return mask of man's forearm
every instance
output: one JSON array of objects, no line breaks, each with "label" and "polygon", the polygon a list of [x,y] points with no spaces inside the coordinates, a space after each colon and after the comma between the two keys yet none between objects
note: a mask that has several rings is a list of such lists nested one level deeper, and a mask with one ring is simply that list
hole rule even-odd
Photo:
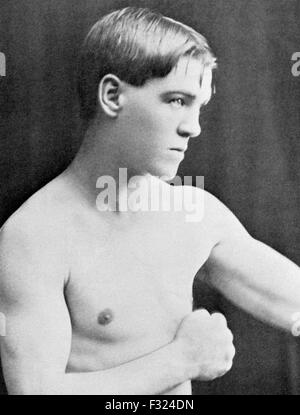
[{"label": "man's forearm", "polygon": [[162,394],[171,389],[190,379],[190,369],[187,363],[182,357],[175,341],[147,355],[116,367],[100,371],[83,373],[69,373],[53,378],[53,381],[47,381],[47,385],[41,394],[100,395],[129,395],[133,394],[137,395],[148,394]]}]

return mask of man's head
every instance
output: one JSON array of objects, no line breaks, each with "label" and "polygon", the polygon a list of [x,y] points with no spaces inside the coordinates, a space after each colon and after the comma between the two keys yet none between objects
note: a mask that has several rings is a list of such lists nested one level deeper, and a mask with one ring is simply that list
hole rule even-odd
[{"label": "man's head", "polygon": [[124,9],[112,12],[101,19],[93,26],[85,40],[80,55],[78,75],[78,89],[81,118],[88,122],[95,118],[99,108],[98,103],[99,83],[106,74],[113,74],[121,80],[136,87],[144,85],[148,80],[167,76],[177,64],[181,58],[193,58],[199,60],[203,69],[207,67],[212,69],[216,66],[215,59],[204,37],[188,26],[154,12],[147,9],[129,7]]}]

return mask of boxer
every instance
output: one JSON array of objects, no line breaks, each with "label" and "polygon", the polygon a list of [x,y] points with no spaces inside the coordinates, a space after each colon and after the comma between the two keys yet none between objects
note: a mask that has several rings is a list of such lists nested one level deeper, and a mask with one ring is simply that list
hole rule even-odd
[{"label": "boxer", "polygon": [[[191,380],[212,380],[230,371],[235,351],[232,334],[223,315],[216,313],[210,314],[205,310],[192,311],[192,284],[197,271],[202,268],[203,279],[236,305],[265,322],[297,334],[296,321],[291,317],[300,311],[300,268],[275,250],[251,237],[232,212],[210,193],[190,186],[172,186],[168,183],[175,175],[191,139],[200,135],[199,112],[212,96],[212,73],[217,63],[204,37],[185,25],[147,9],[128,8],[107,14],[93,26],[82,47],[78,71],[78,90],[81,116],[86,127],[81,148],[68,168],[36,193],[9,218],[2,228],[0,236],[0,310],[6,317],[6,335],[1,338],[1,357],[8,393],[17,394],[191,394]],[[120,167],[127,169],[128,178],[135,177],[137,186],[143,182],[139,190],[140,202],[148,202],[149,190],[159,190],[162,198],[169,194],[188,200],[204,201],[204,211],[199,221],[186,221],[189,203],[182,203],[182,209],[157,210],[119,209],[137,190],[118,180]],[[112,179],[119,191],[111,198],[99,198],[98,179],[105,176]]]}]

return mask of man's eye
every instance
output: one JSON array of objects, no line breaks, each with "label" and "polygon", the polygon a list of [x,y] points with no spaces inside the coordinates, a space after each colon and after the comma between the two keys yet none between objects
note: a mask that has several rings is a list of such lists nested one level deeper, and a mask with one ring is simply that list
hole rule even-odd
[{"label": "man's eye", "polygon": [[170,101],[172,103],[176,105],[174,106],[181,107],[185,105],[185,104],[184,100],[181,98],[175,98]]}]

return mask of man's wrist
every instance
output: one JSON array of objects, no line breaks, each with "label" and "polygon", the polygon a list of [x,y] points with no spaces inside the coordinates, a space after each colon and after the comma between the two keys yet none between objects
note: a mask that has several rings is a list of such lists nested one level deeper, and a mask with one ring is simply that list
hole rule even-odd
[{"label": "man's wrist", "polygon": [[194,363],[190,357],[185,349],[183,342],[179,339],[175,339],[169,346],[170,346],[171,355],[173,356],[178,372],[182,378],[182,382],[194,379],[197,375],[196,371],[196,367]]}]

